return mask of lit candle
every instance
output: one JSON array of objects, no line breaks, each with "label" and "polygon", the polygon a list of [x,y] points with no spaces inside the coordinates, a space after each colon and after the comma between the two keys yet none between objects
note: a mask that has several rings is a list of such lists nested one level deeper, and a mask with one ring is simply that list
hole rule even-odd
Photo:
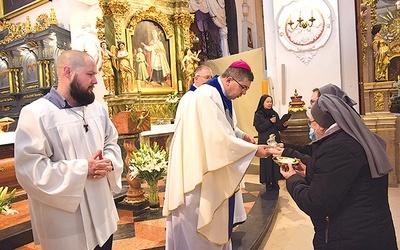
[{"label": "lit candle", "polygon": [[180,80],[178,80],[178,90],[179,92],[183,91],[182,81]]}]

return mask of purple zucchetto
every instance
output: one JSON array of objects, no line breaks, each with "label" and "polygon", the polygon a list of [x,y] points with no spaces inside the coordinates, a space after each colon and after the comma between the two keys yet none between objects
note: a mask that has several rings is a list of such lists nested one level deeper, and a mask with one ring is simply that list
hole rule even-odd
[{"label": "purple zucchetto", "polygon": [[239,60],[234,62],[228,67],[235,68],[241,68],[251,71],[251,69],[249,65],[244,61],[243,60]]}]

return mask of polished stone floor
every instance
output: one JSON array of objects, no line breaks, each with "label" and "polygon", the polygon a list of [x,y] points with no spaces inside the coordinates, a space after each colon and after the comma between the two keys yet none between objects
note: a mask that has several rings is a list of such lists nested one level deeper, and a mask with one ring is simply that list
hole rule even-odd
[{"label": "polished stone floor", "polygon": [[[299,209],[296,204],[290,196],[285,186],[285,181],[280,181],[280,191],[275,221],[270,228],[269,233],[265,238],[262,250],[308,250],[313,249],[312,245],[313,233],[313,227],[308,216]],[[398,247],[400,248],[400,187],[395,188],[389,188],[389,202],[395,227]]]},{"label": "polished stone floor", "polygon": [[[147,209],[138,211],[136,215],[131,208],[122,202],[117,205],[119,215],[120,219],[117,232],[114,234],[113,249],[121,250],[130,249],[165,249],[165,218],[161,214],[161,209],[155,209],[151,210]],[[245,183],[245,188],[242,189],[246,212],[249,213],[259,194],[260,190],[263,186],[258,183]],[[21,223],[29,220],[29,213],[26,200],[15,203],[13,207],[20,212],[18,215],[13,215],[14,222],[16,219]],[[42,249],[33,243],[29,243],[16,249],[21,250]],[[162,181],[160,181],[159,186],[160,205],[162,208],[163,202],[163,197],[164,187]],[[142,186],[146,193],[147,187],[145,183]],[[0,229],[6,227],[6,225],[1,226],[0,222]]]},{"label": "polished stone floor", "polygon": [[[275,219],[272,223],[268,233],[265,237],[260,249],[269,250],[289,250],[293,249],[300,250],[308,250],[312,248],[313,227],[307,215],[300,211],[288,193],[285,186],[285,181],[279,181],[280,188],[279,196]],[[162,217],[160,211],[154,211],[134,218],[132,211],[123,209],[118,209],[120,220],[117,234],[116,232],[113,244],[113,249],[121,250],[130,249],[164,249],[165,241],[165,218]],[[398,244],[400,247],[400,187],[396,188],[389,188],[389,200],[393,218],[395,225]],[[247,191],[245,188],[244,192],[246,212],[250,211],[257,197],[259,192],[256,190]],[[15,207],[20,211],[20,215],[14,215],[13,220],[17,218],[22,221],[28,221],[27,210],[27,206],[21,206],[16,203]],[[258,175],[247,174],[245,178],[245,182],[266,188],[258,184]],[[40,249],[40,247],[30,243],[17,249],[21,250]],[[0,223],[0,229],[5,226],[3,219]],[[162,188],[159,196],[162,196]]]}]

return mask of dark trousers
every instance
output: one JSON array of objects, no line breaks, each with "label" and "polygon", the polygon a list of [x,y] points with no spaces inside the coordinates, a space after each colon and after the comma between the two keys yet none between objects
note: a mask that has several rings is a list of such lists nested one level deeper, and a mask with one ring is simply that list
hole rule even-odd
[{"label": "dark trousers", "polygon": [[94,250],[111,250],[112,248],[113,236],[112,234],[109,238],[102,247],[101,247],[97,245]]}]

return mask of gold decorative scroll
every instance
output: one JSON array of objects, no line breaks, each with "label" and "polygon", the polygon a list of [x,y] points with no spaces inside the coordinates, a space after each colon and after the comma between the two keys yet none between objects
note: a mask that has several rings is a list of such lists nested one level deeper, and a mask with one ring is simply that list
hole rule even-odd
[{"label": "gold decorative scroll", "polygon": [[145,10],[137,11],[132,18],[129,23],[127,28],[132,28],[130,29],[135,30],[136,27],[139,22],[145,20],[150,20],[155,22],[161,25],[165,32],[167,39],[169,39],[173,36],[174,32],[173,26],[167,15],[166,15],[161,12],[156,11],[155,7],[151,7],[147,10]]}]

